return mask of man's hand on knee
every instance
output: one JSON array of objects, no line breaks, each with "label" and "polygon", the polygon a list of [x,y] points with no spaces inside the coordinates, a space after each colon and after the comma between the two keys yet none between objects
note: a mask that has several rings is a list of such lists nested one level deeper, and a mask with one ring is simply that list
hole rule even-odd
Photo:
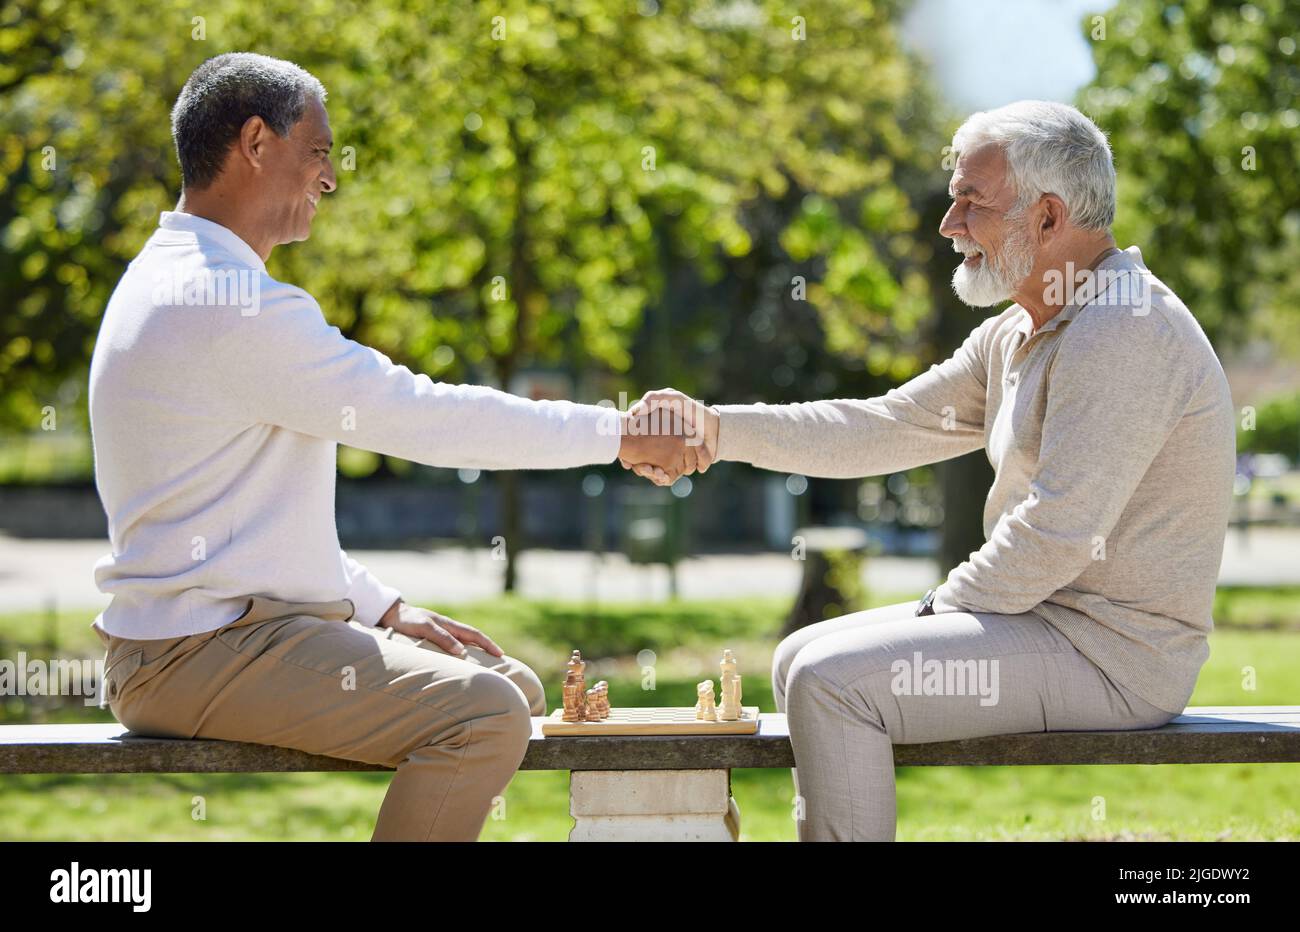
[{"label": "man's hand on knee", "polygon": [[463,658],[467,655],[466,644],[480,647],[496,658],[503,656],[503,652],[490,637],[476,628],[435,612],[407,604],[399,599],[388,610],[377,624],[414,638],[427,640],[450,655]]}]

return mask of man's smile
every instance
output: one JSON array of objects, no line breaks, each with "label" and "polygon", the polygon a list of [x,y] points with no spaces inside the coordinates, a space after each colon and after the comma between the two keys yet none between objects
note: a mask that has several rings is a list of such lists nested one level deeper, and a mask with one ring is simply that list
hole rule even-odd
[{"label": "man's smile", "polygon": [[953,240],[953,250],[962,253],[965,257],[963,265],[969,268],[974,268],[980,265],[985,254],[972,239],[961,237]]}]

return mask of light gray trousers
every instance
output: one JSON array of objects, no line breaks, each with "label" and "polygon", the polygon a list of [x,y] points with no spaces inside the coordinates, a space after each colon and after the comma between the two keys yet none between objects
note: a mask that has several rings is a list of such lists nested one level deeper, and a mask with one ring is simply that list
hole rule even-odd
[{"label": "light gray trousers", "polygon": [[916,602],[906,602],[841,617],[805,627],[780,642],[773,659],[773,686],[777,709],[787,713],[795,760],[796,816],[800,840],[894,840],[897,823],[892,744],[924,743],[1002,734],[1074,730],[1129,730],[1159,727],[1180,713],[1157,709],[1111,679],[1052,625],[1032,613],[1009,615],[955,612],[915,617]]}]

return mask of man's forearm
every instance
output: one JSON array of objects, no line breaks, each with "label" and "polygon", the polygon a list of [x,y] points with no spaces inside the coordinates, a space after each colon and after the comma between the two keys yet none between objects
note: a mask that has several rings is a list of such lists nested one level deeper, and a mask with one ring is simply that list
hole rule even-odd
[{"label": "man's forearm", "polygon": [[392,627],[392,623],[399,617],[402,600],[399,596],[385,612],[376,623],[376,627]]},{"label": "man's forearm", "polygon": [[853,478],[888,474],[959,456],[983,446],[983,425],[960,420],[954,412],[932,412],[889,396],[863,400],[832,400],[783,405],[717,405],[720,416],[717,459],[748,462],[761,468],[828,478]]}]

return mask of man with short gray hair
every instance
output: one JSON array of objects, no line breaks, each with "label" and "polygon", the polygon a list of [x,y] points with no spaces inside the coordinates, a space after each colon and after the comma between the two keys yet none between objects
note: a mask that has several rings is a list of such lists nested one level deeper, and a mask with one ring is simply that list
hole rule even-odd
[{"label": "man with short gray hair", "polygon": [[[1014,302],[976,327],[953,356],[877,399],[698,407],[707,455],[700,461],[735,460],[778,471],[837,478],[891,474],[985,448],[996,474],[984,508],[985,543],[924,598],[813,624],[785,638],[775,652],[772,676],[777,707],[787,713],[802,801],[799,837],[811,840],[893,840],[896,817],[892,746],[1033,731],[1135,729],[1159,726],[1183,711],[1207,655],[1212,603],[1228,520],[1235,468],[1234,412],[1224,372],[1195,317],[1145,265],[1136,245],[1119,251],[1109,230],[1115,211],[1115,174],[1105,136],[1086,116],[1064,104],[1028,100],[970,117],[953,138],[958,157],[950,183],[952,203],[939,229],[964,257],[952,283],[961,300],[978,307]],[[668,390],[647,395],[641,409],[685,402]],[[639,467],[637,471],[664,483],[676,475]]]},{"label": "man with short gray hair", "polygon": [[306,291],[270,277],[264,264],[275,246],[307,239],[322,197],[336,189],[324,87],[295,64],[249,53],[230,53],[205,61],[190,75],[173,109],[173,132],[183,177],[182,195],[123,275],[105,312],[91,364],[89,399],[97,484],[107,514],[112,552],[96,564],[96,582],[113,600],[93,625],[106,646],[104,700],[119,721],[139,734],[257,742],[396,768],[375,827],[374,840],[473,840],[523,758],[531,733],[530,714],[544,714],[545,697],[539,677],[472,626],[411,606],[340,548],[333,514],[338,443],[435,466],[484,469],[555,468],[682,455],[683,438],[627,431],[628,418],[606,407],[519,398],[484,386],[438,384],[341,335]]}]

